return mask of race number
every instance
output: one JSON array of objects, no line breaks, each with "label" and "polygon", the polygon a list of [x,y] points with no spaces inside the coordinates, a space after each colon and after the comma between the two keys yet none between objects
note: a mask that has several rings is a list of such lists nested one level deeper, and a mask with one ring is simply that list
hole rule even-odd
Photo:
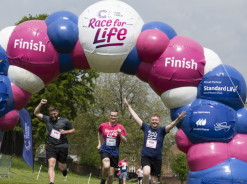
[{"label": "race number", "polygon": [[125,170],[126,170],[126,163],[122,163],[122,169]]},{"label": "race number", "polygon": [[112,138],[106,138],[106,145],[109,146],[116,146],[116,139]]},{"label": "race number", "polygon": [[50,136],[57,139],[60,139],[61,133],[58,131],[54,129],[52,129]]},{"label": "race number", "polygon": [[147,139],[146,146],[147,147],[155,149],[157,145],[157,141],[155,140]]}]

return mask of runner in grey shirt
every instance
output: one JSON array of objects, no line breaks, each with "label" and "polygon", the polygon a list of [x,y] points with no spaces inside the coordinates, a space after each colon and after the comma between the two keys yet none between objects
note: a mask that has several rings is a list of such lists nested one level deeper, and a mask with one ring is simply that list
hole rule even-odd
[{"label": "runner in grey shirt", "polygon": [[46,124],[47,140],[46,154],[46,158],[48,159],[49,166],[48,175],[50,182],[50,184],[54,184],[55,175],[54,168],[55,170],[56,161],[58,161],[58,165],[60,170],[62,171],[64,176],[68,175],[67,174],[66,161],[68,153],[68,146],[69,146],[67,138],[67,134],[74,134],[75,130],[72,125],[69,121],[68,119],[61,117],[58,116],[58,111],[56,107],[54,106],[49,107],[49,112],[50,116],[46,116],[40,113],[42,105],[46,104],[47,100],[46,99],[42,99],[40,103],[36,108],[34,112],[35,116],[36,116],[42,121]]}]

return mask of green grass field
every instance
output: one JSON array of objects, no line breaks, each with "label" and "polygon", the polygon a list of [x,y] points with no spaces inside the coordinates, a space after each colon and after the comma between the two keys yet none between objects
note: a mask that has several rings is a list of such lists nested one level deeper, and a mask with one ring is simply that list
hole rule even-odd
[{"label": "green grass field", "polygon": [[[31,167],[24,162],[22,158],[16,157],[12,157],[13,162],[10,171],[11,171],[9,175],[10,178],[4,177],[6,178],[0,178],[0,184],[47,184],[49,183],[47,171],[48,170],[48,166],[47,164],[43,164],[39,162],[35,162],[34,165],[34,171],[35,169],[34,175],[33,175]],[[63,176],[60,170],[56,167],[55,174],[56,174],[55,179],[55,183],[58,184],[78,184],[88,184],[89,176],[69,171],[66,182],[65,181]],[[89,183],[90,184],[98,184],[100,183],[100,179],[95,177],[91,177]],[[39,178],[37,179],[38,170],[37,170],[42,164],[42,167]],[[118,180],[114,180],[114,184],[118,184]]]}]

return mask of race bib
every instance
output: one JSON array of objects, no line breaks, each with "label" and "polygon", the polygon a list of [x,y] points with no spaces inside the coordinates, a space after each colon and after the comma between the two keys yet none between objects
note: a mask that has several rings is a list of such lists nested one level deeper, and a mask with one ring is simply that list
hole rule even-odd
[{"label": "race bib", "polygon": [[147,147],[155,149],[157,145],[157,141],[155,140],[147,139],[146,146]]},{"label": "race bib", "polygon": [[106,145],[109,146],[116,146],[116,139],[112,138],[106,138]]},{"label": "race bib", "polygon": [[50,136],[57,139],[60,139],[61,133],[59,131],[52,129]]},{"label": "race bib", "polygon": [[126,163],[122,163],[122,170],[126,170]]}]

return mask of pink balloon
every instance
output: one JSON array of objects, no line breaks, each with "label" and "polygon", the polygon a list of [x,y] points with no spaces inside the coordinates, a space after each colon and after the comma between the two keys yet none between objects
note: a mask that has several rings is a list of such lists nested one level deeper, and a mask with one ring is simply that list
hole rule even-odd
[{"label": "pink balloon", "polygon": [[30,99],[32,95],[31,93],[26,91],[26,90],[20,88],[13,83],[11,81],[11,86],[13,94],[15,106],[17,110],[20,110],[26,106]]},{"label": "pink balloon", "polygon": [[149,75],[153,65],[153,63],[149,63],[141,62],[141,63],[138,68],[136,72],[136,76],[141,80],[142,80],[142,81],[147,83],[149,78]]},{"label": "pink balloon", "polygon": [[19,114],[17,110],[13,110],[9,112],[0,118],[0,127],[2,131],[6,131],[11,130],[15,127],[19,120]]},{"label": "pink balloon", "polygon": [[237,134],[229,143],[229,148],[231,153],[231,157],[233,157],[243,161],[247,162],[247,148],[246,150],[247,144],[247,135],[245,134]]},{"label": "pink balloon", "polygon": [[170,41],[166,34],[159,30],[155,29],[149,29],[147,30],[146,30],[141,33],[140,34],[137,40],[136,46],[138,54],[138,55],[143,62],[151,63],[158,59],[165,50],[167,47]]},{"label": "pink balloon", "polygon": [[193,86],[197,86],[202,79],[204,75],[204,66],[206,62],[205,59],[203,48],[200,44],[193,40],[189,38],[181,36],[176,36],[171,40],[169,45],[167,49],[163,53],[155,63],[150,73],[149,78],[149,83],[153,90],[159,95],[168,90],[180,87]]},{"label": "pink balloon", "polygon": [[187,153],[190,148],[193,144],[191,142],[187,137],[183,131],[184,130],[180,129],[176,132],[175,138],[177,146],[179,150],[185,153]]},{"label": "pink balloon", "polygon": [[91,68],[90,67],[86,57],[83,49],[79,41],[79,39],[75,47],[71,52],[70,55],[72,59],[73,65],[75,69],[83,70],[87,70]]},{"label": "pink balloon", "polygon": [[210,168],[227,160],[231,157],[230,156],[228,148],[228,143],[210,142],[212,143],[202,143],[193,145],[189,150],[187,154],[187,160],[188,166],[190,171],[199,171]]},{"label": "pink balloon", "polygon": [[7,48],[7,54],[10,64],[23,68],[33,73],[39,77],[43,80],[45,84],[48,84],[60,75],[59,68],[59,53],[55,49],[51,43],[48,37],[47,32],[47,27],[45,21],[37,20],[32,20],[24,22],[16,27],[15,28],[10,36]]}]

